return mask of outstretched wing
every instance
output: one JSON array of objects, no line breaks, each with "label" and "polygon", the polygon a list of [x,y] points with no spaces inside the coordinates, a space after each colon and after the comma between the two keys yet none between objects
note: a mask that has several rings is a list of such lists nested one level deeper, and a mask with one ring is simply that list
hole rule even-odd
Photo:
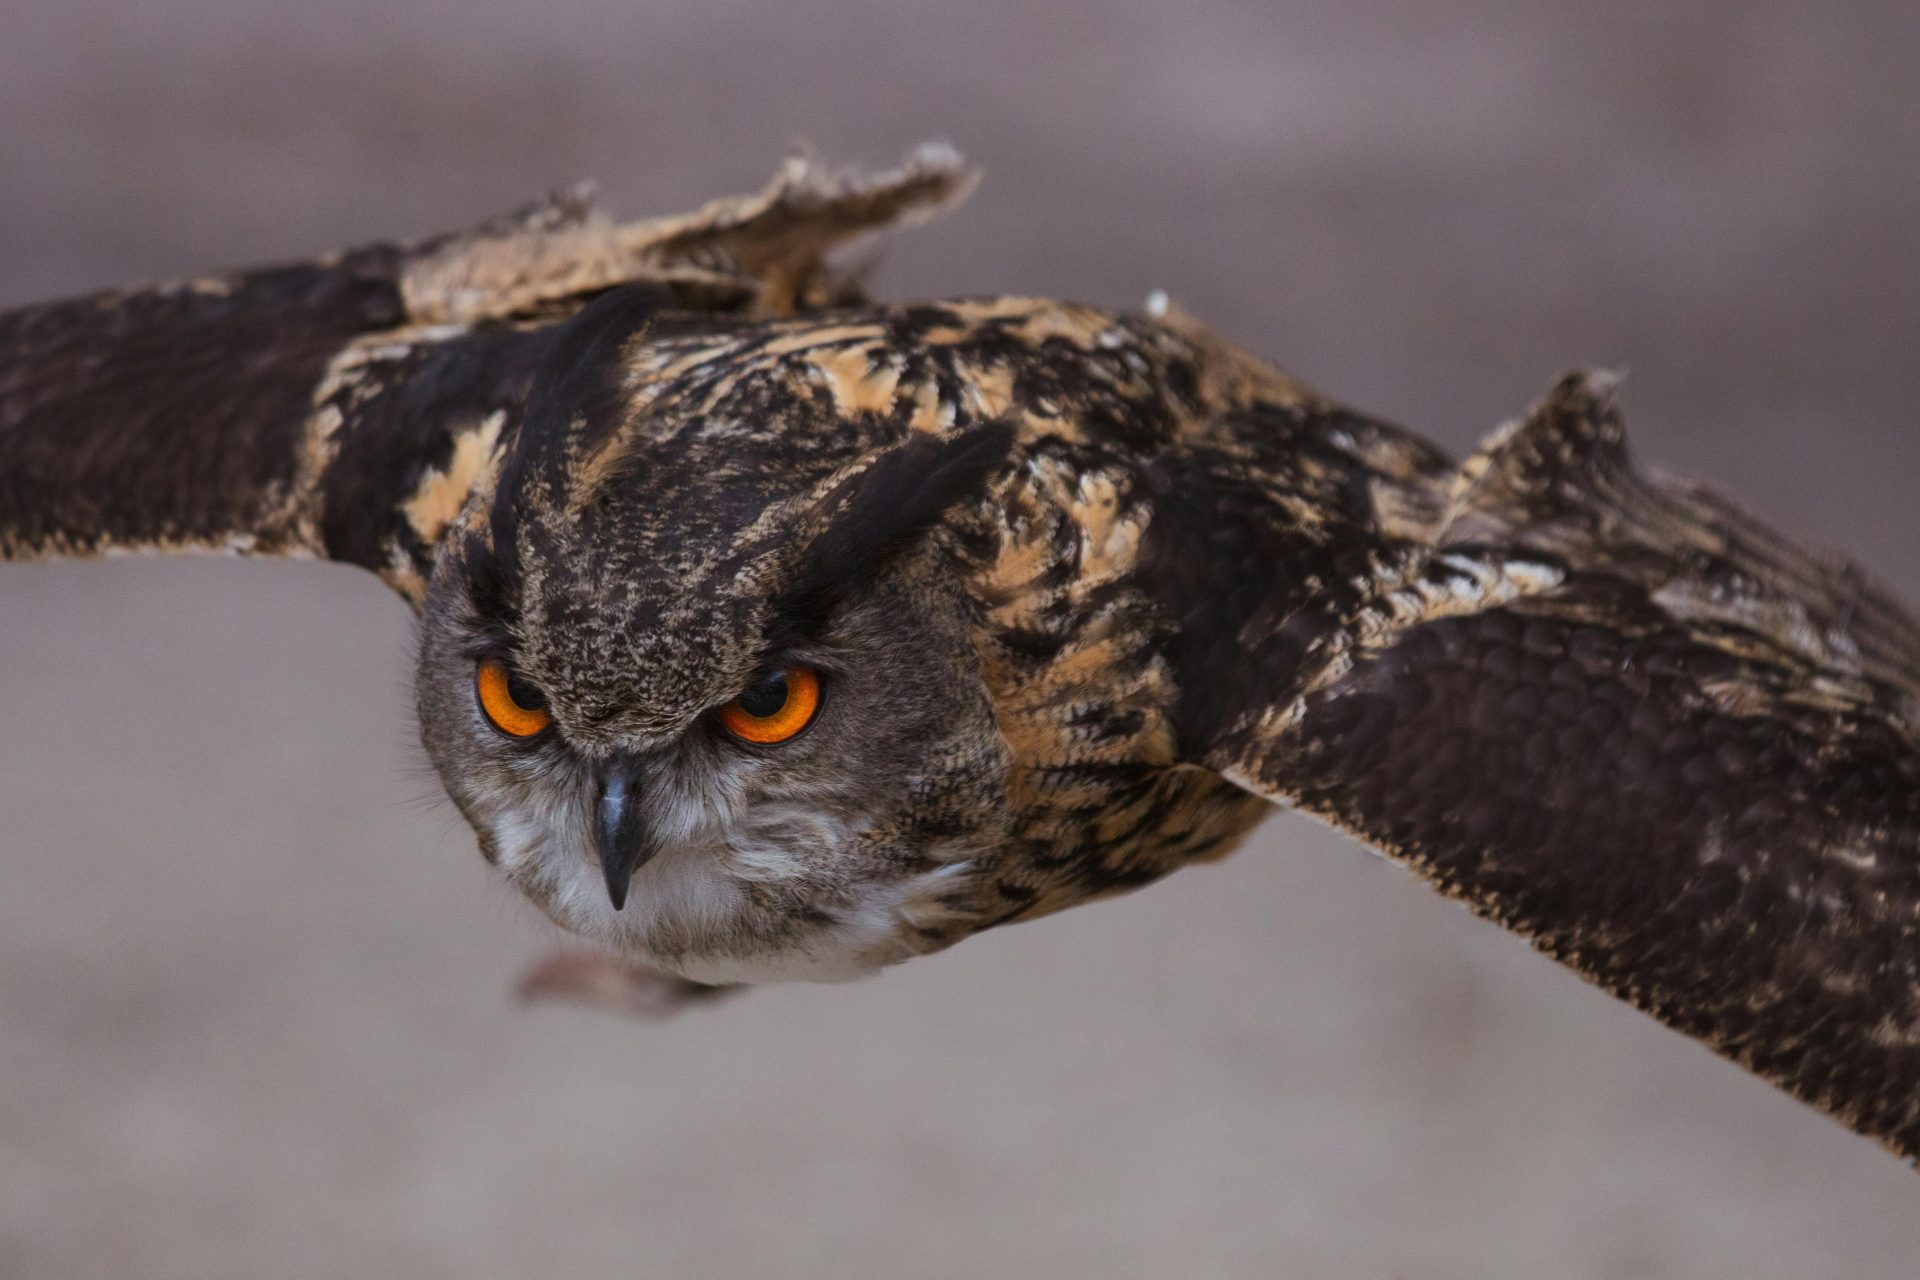
[{"label": "outstretched wing", "polygon": [[837,179],[797,157],[759,195],[719,201],[687,216],[617,226],[580,194],[551,200],[507,219],[414,247],[374,246],[306,264],[85,297],[0,314],[0,559],[138,550],[214,550],[323,556],[372,567],[415,601],[436,540],[510,435],[551,331],[592,296],[619,285],[650,281],[677,308],[766,314],[849,300],[858,283],[827,268],[826,253],[851,237],[919,219],[964,194],[973,176],[949,149],[925,147],[899,169],[868,179]]},{"label": "outstretched wing", "polygon": [[1288,696],[1223,740],[1216,767],[1265,795],[1324,817],[1404,861],[1441,887],[1626,999],[1910,1157],[1920,1156],[1920,632],[1892,599],[1844,561],[1801,550],[1697,486],[1635,470],[1605,380],[1576,375],[1462,468],[1430,547],[1389,558],[1383,581],[1307,679],[1287,679]]}]

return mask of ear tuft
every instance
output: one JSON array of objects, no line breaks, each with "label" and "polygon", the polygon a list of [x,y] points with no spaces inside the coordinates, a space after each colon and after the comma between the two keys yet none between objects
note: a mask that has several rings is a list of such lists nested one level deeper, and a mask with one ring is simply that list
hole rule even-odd
[{"label": "ear tuft", "polygon": [[834,515],[803,551],[794,580],[772,600],[773,631],[803,633],[818,630],[835,607],[871,579],[891,558],[922,540],[944,514],[960,503],[979,500],[992,476],[1005,466],[1015,435],[1007,423],[991,423],[945,438],[918,434],[882,455],[871,465],[838,486],[825,502]]}]

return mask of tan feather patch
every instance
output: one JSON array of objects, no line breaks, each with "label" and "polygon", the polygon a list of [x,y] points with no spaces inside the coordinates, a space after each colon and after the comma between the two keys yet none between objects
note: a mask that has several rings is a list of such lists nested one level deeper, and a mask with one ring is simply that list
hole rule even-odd
[{"label": "tan feather patch", "polygon": [[414,493],[404,505],[404,512],[411,526],[424,542],[434,544],[464,506],[477,481],[492,461],[505,420],[505,411],[496,411],[471,429],[455,436],[453,453],[444,470],[429,470],[422,478]]}]

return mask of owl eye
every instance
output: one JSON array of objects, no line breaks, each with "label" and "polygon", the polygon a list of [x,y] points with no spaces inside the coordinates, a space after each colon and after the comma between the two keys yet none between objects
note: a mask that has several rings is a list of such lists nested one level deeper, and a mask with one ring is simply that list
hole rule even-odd
[{"label": "owl eye", "polygon": [[717,715],[722,726],[735,737],[755,745],[774,745],[789,741],[806,729],[816,716],[821,700],[821,680],[818,672],[811,667],[793,666],[762,680],[719,709]]},{"label": "owl eye", "polygon": [[546,698],[538,688],[497,659],[485,658],[477,664],[475,681],[476,695],[483,713],[494,728],[507,735],[518,738],[528,738],[543,732],[553,721]]}]

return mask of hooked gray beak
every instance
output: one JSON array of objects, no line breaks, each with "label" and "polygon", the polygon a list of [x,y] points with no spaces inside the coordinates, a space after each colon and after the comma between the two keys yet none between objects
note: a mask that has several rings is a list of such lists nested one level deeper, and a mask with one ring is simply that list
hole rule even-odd
[{"label": "hooked gray beak", "polygon": [[610,900],[615,911],[623,911],[632,874],[659,850],[653,834],[646,822],[638,785],[639,763],[627,757],[617,757],[602,768],[596,819],[596,846]]}]

